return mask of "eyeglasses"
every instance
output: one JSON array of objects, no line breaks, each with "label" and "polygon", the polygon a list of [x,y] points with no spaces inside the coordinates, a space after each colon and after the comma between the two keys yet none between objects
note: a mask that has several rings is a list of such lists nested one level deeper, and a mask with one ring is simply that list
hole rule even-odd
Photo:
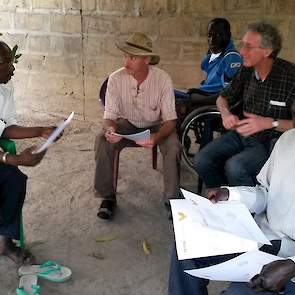
[{"label": "eyeglasses", "polygon": [[264,49],[264,47],[258,46],[251,46],[242,42],[241,41],[238,45],[238,47],[240,50],[243,49],[247,51],[250,51],[254,49]]}]

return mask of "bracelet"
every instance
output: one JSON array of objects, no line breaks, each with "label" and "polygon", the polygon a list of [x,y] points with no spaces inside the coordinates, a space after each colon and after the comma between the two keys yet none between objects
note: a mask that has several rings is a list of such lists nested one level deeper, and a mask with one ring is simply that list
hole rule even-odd
[{"label": "bracelet", "polygon": [[2,156],[2,162],[5,163],[6,163],[7,159],[7,154],[8,156],[9,152],[5,152]]}]

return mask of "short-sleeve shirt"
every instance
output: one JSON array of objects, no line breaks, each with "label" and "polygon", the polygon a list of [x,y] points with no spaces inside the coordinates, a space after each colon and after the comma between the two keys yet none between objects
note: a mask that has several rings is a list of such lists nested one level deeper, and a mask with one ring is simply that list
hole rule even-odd
[{"label": "short-sleeve shirt", "polygon": [[119,118],[123,118],[126,119],[135,126],[139,128],[148,128],[169,120],[176,120],[177,118],[175,107],[175,99],[171,77],[164,71],[158,68],[150,66],[147,77],[138,87],[138,83],[134,77],[127,73],[126,69],[122,68],[112,73],[109,77],[106,94],[105,105],[104,119],[108,119],[115,120]]},{"label": "short-sleeve shirt", "polygon": [[[292,116],[291,107],[295,97],[295,65],[292,63],[277,57],[274,61],[271,71],[264,81],[260,80],[259,79],[253,67],[242,67],[241,69],[231,82],[228,87],[221,92],[221,96],[228,100],[229,106],[235,105],[238,101],[242,101],[243,106],[242,107],[244,112],[247,112],[261,116],[277,119],[291,120]],[[252,135],[262,142],[278,137],[283,133],[273,129],[267,129]]]},{"label": "short-sleeve shirt", "polygon": [[6,127],[13,125],[17,123],[16,116],[17,116],[16,111],[14,99],[14,89],[11,81],[10,81],[6,84],[0,84],[0,119],[1,119],[6,123]]}]

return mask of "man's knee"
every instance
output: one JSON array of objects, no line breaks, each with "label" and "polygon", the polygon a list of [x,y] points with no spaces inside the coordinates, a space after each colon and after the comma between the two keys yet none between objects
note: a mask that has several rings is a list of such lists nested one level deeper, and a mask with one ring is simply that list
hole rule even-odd
[{"label": "man's knee", "polygon": [[11,183],[13,183],[13,186],[18,185],[22,186],[22,187],[26,185],[27,178],[28,178],[26,174],[25,174],[16,167],[11,165],[6,165],[5,168],[5,173],[6,177],[5,180]]},{"label": "man's knee", "polygon": [[254,185],[254,181],[255,175],[251,175],[251,174],[247,169],[245,163],[237,158],[230,158],[225,164],[224,169],[229,185],[250,185],[250,186]]},{"label": "man's knee", "polygon": [[194,167],[198,174],[202,174],[203,171],[206,171],[211,164],[212,159],[206,155],[206,152],[204,152],[204,148],[197,153],[195,155],[193,159]]},{"label": "man's knee", "polygon": [[101,153],[107,149],[115,145],[110,143],[106,140],[104,133],[101,133],[96,136],[94,149],[95,151],[95,160],[97,160],[99,153]]},{"label": "man's knee", "polygon": [[172,133],[168,138],[167,137],[163,143],[161,143],[162,147],[162,151],[163,157],[167,157],[175,159],[175,158],[180,160],[181,154],[181,145],[176,134],[177,133]]}]

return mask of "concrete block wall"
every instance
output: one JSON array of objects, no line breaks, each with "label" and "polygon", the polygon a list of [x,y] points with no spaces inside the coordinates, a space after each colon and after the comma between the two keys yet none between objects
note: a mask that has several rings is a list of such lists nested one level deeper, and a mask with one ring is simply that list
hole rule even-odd
[{"label": "concrete block wall", "polygon": [[204,78],[199,70],[200,60],[207,49],[206,34],[207,23],[211,18],[219,16],[228,18],[232,25],[233,36],[236,41],[240,39],[247,24],[253,21],[265,19],[277,25],[283,34],[284,44],[281,56],[295,62],[295,53],[294,49],[295,37],[294,24],[295,4],[294,0],[126,0],[0,0],[0,26],[1,38],[11,46],[18,45],[22,54],[14,78],[16,92],[18,111],[30,110],[55,114],[65,114],[74,109],[80,117],[87,120],[97,120],[99,106],[97,100],[99,86],[109,73],[121,66],[121,54],[114,45],[114,41],[137,31],[145,32],[154,40],[156,49],[161,55],[160,67],[164,69],[172,76],[176,88],[185,88],[196,86]]}]

